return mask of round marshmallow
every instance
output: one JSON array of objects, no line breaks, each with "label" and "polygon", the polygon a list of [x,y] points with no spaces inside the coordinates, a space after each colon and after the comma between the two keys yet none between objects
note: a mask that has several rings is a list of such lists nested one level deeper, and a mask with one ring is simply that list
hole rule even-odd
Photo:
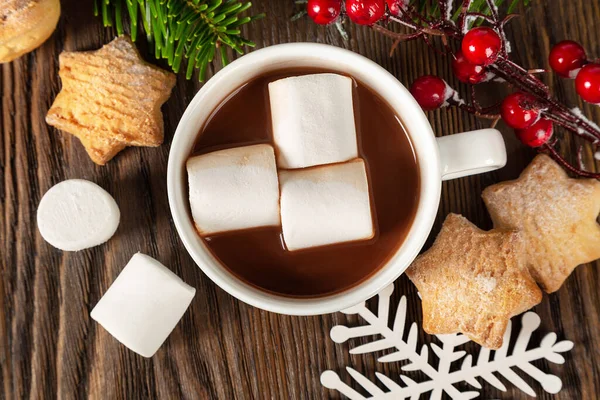
[{"label": "round marshmallow", "polygon": [[98,185],[89,181],[78,179],[64,181],[54,186],[45,193],[38,207],[37,216],[38,228],[43,238],[54,247],[67,251],[78,251],[104,243],[113,236],[118,227],[120,218],[120,211],[113,197]]}]

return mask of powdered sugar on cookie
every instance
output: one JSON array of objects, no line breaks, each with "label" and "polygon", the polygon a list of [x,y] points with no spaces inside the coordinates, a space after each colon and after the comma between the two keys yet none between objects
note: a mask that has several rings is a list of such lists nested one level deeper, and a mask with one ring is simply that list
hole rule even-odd
[{"label": "powdered sugar on cookie", "polygon": [[528,267],[535,280],[548,292],[557,291],[576,266],[600,258],[600,225],[596,222],[600,209],[600,182],[592,179],[570,179],[562,168],[546,155],[538,155],[517,180],[505,182],[489,187],[483,192],[483,197],[496,228],[515,229],[522,232],[527,243],[526,247]]},{"label": "powdered sugar on cookie", "polygon": [[432,248],[417,259],[407,271],[409,277],[419,290],[423,300],[423,327],[430,334],[447,334],[461,332],[477,343],[490,348],[497,348],[501,346],[504,332],[510,318],[527,310],[540,302],[542,294],[525,267],[524,242],[521,234],[515,231],[503,230],[482,231],[460,215],[449,214]]}]

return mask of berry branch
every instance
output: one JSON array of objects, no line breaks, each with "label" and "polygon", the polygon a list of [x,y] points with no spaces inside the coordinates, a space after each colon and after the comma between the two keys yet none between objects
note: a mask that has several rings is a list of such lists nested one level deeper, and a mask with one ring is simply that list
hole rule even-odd
[{"label": "berry branch", "polygon": [[[461,82],[474,85],[493,80],[505,82],[517,91],[504,98],[503,103],[487,107],[481,107],[475,98],[473,85],[470,103],[460,98],[459,94],[442,79],[435,76],[424,76],[417,79],[410,88],[413,95],[424,110],[431,110],[446,106],[454,106],[480,117],[492,120],[494,126],[501,117],[506,124],[514,129],[517,136],[524,144],[549,154],[567,170],[578,176],[600,179],[600,172],[587,171],[583,164],[583,146],[577,149],[577,165],[571,164],[557,149],[559,141],[554,137],[555,125],[589,143],[597,161],[600,160],[600,127],[586,118],[579,109],[567,107],[552,95],[548,86],[535,75],[547,71],[538,69],[527,70],[510,60],[511,47],[504,30],[507,23],[517,15],[512,13],[518,1],[513,0],[509,6],[507,15],[501,18],[498,8],[504,0],[460,0],[457,10],[453,10],[456,0],[307,0],[307,13],[317,24],[339,23],[340,19],[346,17],[356,24],[367,25],[376,31],[394,40],[391,53],[403,42],[420,38],[433,48],[432,40],[437,37],[443,44],[443,53],[451,57],[453,72]],[[589,59],[581,45],[572,41],[563,41],[554,46],[549,56],[550,67],[562,77],[574,79],[577,92],[582,99],[593,104],[600,104],[600,61]],[[395,24],[402,26],[406,32],[398,33],[389,28]],[[449,44],[452,40],[460,43],[460,49],[454,52]]]}]

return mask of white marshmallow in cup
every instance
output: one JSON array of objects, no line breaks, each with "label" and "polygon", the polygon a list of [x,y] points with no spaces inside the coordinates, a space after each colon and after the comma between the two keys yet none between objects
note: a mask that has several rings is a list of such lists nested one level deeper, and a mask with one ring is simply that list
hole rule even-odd
[{"label": "white marshmallow in cup", "polygon": [[345,163],[322,166],[306,169],[280,171],[281,199],[281,211],[283,238],[287,249],[291,251],[352,241],[366,240],[374,237],[374,229],[370,203],[369,188],[364,161],[359,159]]},{"label": "white marshmallow in cup", "polygon": [[187,309],[195,294],[195,289],[184,282],[176,275],[155,259],[141,253],[136,253],[131,259],[91,312],[91,317],[105,328],[111,335],[128,348],[144,357],[149,357],[153,356],[170,334]]},{"label": "white marshmallow in cup", "polygon": [[293,169],[347,161],[358,157],[357,141],[354,117],[352,93],[353,82],[350,78],[337,74],[325,73],[285,78],[272,82],[268,85],[271,110],[274,142],[278,153],[278,167],[286,169]]},{"label": "white marshmallow in cup", "polygon": [[196,227],[201,234],[208,234],[266,226],[276,226],[280,225],[278,179],[273,147],[266,144],[261,144],[221,150],[193,157],[187,161],[187,167],[189,187],[189,197],[192,214]]}]

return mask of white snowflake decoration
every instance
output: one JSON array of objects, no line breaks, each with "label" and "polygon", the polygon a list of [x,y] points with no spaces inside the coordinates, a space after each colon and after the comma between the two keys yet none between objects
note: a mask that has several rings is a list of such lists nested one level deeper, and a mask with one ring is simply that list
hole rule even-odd
[{"label": "white snowflake decoration", "polygon": [[[399,375],[403,385],[380,373],[376,373],[377,378],[389,391],[385,392],[366,377],[350,367],[346,368],[351,377],[371,395],[367,398],[350,387],[341,380],[337,373],[329,370],[322,373],[320,382],[327,388],[336,390],[352,400],[377,399],[405,399],[418,400],[421,394],[431,392],[430,399],[441,399],[444,391],[453,399],[473,399],[481,394],[477,391],[460,392],[454,385],[460,382],[466,382],[477,389],[482,388],[479,378],[500,390],[506,391],[506,387],[495,374],[502,376],[516,387],[534,397],[536,392],[512,369],[517,367],[541,384],[542,388],[549,393],[558,393],[563,385],[560,378],[542,371],[533,365],[531,361],[544,359],[560,365],[566,360],[559,353],[566,352],[572,349],[573,343],[567,340],[558,342],[556,333],[549,333],[542,340],[538,348],[527,349],[532,333],[540,326],[540,318],[535,312],[527,312],[522,317],[522,327],[515,342],[512,353],[508,355],[511,332],[510,321],[504,336],[503,346],[495,352],[492,360],[490,350],[482,347],[475,363],[471,354],[456,348],[470,341],[463,334],[435,335],[443,343],[441,347],[434,343],[422,345],[419,351],[417,344],[417,324],[413,322],[405,340],[406,314],[407,301],[405,296],[401,297],[392,328],[388,326],[390,299],[393,289],[392,284],[378,294],[379,299],[377,316],[363,303],[342,311],[346,314],[357,314],[369,324],[357,327],[337,326],[333,327],[330,334],[333,341],[340,344],[352,338],[380,335],[382,338],[349,350],[351,354],[362,354],[396,348],[396,351],[379,358],[378,362],[390,362],[408,360],[408,364],[401,367],[403,371],[422,371],[429,379],[419,383],[404,375]],[[436,370],[429,362],[429,349],[439,358],[439,364]],[[450,373],[452,364],[462,359],[461,368]]]}]

